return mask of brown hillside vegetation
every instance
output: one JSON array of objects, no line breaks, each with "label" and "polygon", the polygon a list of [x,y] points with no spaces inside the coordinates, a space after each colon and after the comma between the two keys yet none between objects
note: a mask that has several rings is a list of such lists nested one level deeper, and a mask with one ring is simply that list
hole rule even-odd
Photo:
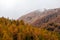
[{"label": "brown hillside vegetation", "polygon": [[[23,24],[25,23],[21,20],[22,21],[14,20],[10,20],[3,17],[1,18],[0,19],[0,40],[60,40],[60,34],[54,31],[47,31],[46,29],[35,27],[31,25],[27,24]],[[51,24],[50,23],[50,25],[51,25]]]},{"label": "brown hillside vegetation", "polygon": [[27,23],[31,24],[35,26],[39,26],[43,24],[53,20],[57,18],[60,14],[60,8],[55,8],[57,9],[49,9],[42,12],[38,10],[32,12],[27,14],[28,15],[25,15],[19,18],[18,20],[22,20],[26,23]]},{"label": "brown hillside vegetation", "polygon": [[51,32],[52,31],[55,31],[60,32],[60,16],[56,17],[54,20],[48,21],[48,22],[41,25],[40,27],[48,30],[49,28]]}]

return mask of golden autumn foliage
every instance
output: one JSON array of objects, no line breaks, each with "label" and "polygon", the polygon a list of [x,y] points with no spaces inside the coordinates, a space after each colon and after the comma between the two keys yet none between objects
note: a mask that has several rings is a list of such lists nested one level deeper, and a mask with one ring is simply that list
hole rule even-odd
[{"label": "golden autumn foliage", "polygon": [[23,24],[25,23],[21,20],[22,21],[14,20],[10,20],[3,17],[1,18],[0,19],[0,40],[59,40],[59,36],[60,37],[58,33],[54,32],[48,31],[45,29],[40,28],[36,27],[33,26],[28,24]]}]

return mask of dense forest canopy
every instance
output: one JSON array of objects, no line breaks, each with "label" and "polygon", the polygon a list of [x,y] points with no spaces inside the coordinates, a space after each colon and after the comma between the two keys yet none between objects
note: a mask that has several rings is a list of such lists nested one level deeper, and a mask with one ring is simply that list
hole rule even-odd
[{"label": "dense forest canopy", "polygon": [[[42,28],[38,28],[38,27],[27,24],[24,23],[22,19],[21,21],[15,20],[11,20],[7,18],[1,17],[0,20],[0,40],[60,40],[60,34],[58,32],[54,31],[50,31]],[[51,24],[50,23],[50,25],[51,25]]]}]

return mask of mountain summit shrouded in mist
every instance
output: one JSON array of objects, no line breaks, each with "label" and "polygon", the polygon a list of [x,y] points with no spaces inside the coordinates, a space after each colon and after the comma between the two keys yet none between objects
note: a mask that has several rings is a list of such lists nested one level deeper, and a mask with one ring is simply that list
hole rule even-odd
[{"label": "mountain summit shrouded in mist", "polygon": [[51,21],[55,19],[59,16],[60,16],[60,8],[55,8],[57,9],[52,9],[46,10],[42,12],[41,12],[38,10],[36,10],[25,15],[19,18],[18,20],[23,20],[27,23],[32,24],[36,26],[40,26],[38,25],[45,23],[49,21]]}]

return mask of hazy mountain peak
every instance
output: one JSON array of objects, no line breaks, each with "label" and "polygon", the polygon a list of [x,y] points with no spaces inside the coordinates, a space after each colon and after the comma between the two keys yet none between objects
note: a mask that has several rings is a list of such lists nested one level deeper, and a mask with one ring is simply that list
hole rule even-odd
[{"label": "hazy mountain peak", "polygon": [[27,23],[39,26],[39,25],[47,22],[51,20],[51,21],[57,17],[58,17],[59,14],[60,16],[60,8],[55,8],[57,9],[52,9],[44,10],[42,13],[40,10],[36,10],[27,14],[28,15],[25,15],[19,18],[19,20],[24,20],[25,22],[26,23]]}]

